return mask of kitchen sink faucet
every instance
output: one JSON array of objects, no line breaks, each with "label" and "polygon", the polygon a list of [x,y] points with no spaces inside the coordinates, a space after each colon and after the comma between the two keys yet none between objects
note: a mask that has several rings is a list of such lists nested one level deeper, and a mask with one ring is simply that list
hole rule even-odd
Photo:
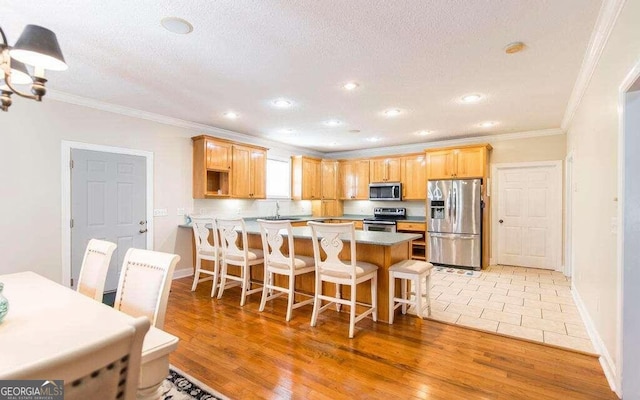
[{"label": "kitchen sink faucet", "polygon": [[275,218],[278,219],[280,218],[279,211],[280,207],[279,205],[279,201],[276,200],[276,205]]}]

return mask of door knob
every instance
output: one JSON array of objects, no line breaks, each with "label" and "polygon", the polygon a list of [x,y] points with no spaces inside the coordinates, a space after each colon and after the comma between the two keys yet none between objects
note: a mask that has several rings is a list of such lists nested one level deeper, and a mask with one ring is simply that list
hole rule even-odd
[{"label": "door knob", "polygon": [[502,224],[504,222],[503,219],[500,219],[498,222]]},{"label": "door knob", "polygon": [[146,223],[146,221],[144,220],[142,220],[138,223],[141,225],[145,225]]},{"label": "door knob", "polygon": [[147,231],[146,227],[145,229],[141,229],[140,228],[139,233],[143,234],[141,233],[146,233]]}]

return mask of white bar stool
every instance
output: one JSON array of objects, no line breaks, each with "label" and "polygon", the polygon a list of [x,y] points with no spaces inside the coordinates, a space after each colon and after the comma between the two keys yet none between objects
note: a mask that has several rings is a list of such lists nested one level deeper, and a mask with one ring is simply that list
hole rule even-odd
[{"label": "white bar stool", "polygon": [[[429,295],[430,287],[430,276],[433,265],[427,262],[416,260],[404,260],[393,265],[389,269],[389,324],[393,324],[395,310],[402,305],[402,313],[406,315],[407,305],[415,305],[417,316],[423,319],[423,308],[428,308],[427,316],[431,316],[431,308]],[[395,292],[395,279],[401,279],[401,297],[396,297]],[[408,293],[406,280],[411,280],[413,283],[414,291]],[[426,288],[423,293],[422,281],[426,283]],[[423,304],[423,297],[426,297],[426,304]],[[410,299],[413,293],[414,299]]]}]

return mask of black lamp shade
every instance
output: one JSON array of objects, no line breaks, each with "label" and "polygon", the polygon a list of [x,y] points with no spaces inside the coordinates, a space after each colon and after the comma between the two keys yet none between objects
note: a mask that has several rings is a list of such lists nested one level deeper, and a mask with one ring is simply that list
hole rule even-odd
[{"label": "black lamp shade", "polygon": [[27,25],[13,48],[10,52],[11,57],[23,63],[50,70],[66,70],[68,67],[65,61],[56,37],[55,33],[50,30],[40,26],[34,25]]}]

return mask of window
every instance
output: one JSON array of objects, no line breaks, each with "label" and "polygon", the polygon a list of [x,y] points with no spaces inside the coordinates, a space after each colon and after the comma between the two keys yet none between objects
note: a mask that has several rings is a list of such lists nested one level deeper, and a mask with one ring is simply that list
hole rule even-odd
[{"label": "window", "polygon": [[289,160],[286,160],[267,158],[266,183],[266,192],[267,198],[285,198],[289,199],[291,197],[290,190],[290,173],[291,169]]}]

